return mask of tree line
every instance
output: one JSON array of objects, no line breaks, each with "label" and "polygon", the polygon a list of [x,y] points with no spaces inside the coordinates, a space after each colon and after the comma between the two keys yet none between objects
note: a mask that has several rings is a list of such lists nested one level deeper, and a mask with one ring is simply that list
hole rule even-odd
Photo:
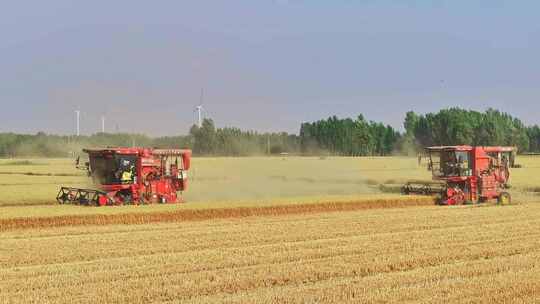
[{"label": "tree line", "polygon": [[229,127],[221,128],[216,128],[212,119],[204,119],[201,126],[193,125],[188,136],[192,142],[190,146],[196,154],[203,155],[247,156],[252,155],[277,154],[286,153],[296,153],[300,150],[298,136],[284,132],[276,133],[260,133],[253,131],[243,131],[238,128]]},{"label": "tree line", "polygon": [[454,108],[448,108],[435,113],[418,114],[412,111],[406,113],[403,124],[404,131],[400,132],[392,127],[379,122],[366,120],[361,114],[354,118],[339,118],[335,116],[312,122],[305,122],[300,125],[299,134],[289,134],[285,132],[271,133],[263,133],[231,127],[217,128],[211,119],[205,119],[200,127],[195,125],[189,131],[187,135],[152,137],[141,134],[115,133],[99,133],[88,136],[68,136],[50,135],[40,132],[34,135],[9,133],[0,133],[0,157],[64,157],[79,154],[84,147],[133,146],[164,148],[192,148],[195,155],[236,156],[293,154],[312,155],[381,156],[395,154],[404,154],[413,155],[421,151],[423,147],[437,145],[493,145],[516,146],[520,152],[529,152],[540,153],[540,126],[527,126],[519,119],[494,109],[483,112]]},{"label": "tree line", "polygon": [[519,119],[508,114],[494,109],[489,109],[484,112],[456,108],[441,109],[438,113],[418,114],[412,111],[407,112],[404,119],[404,132],[400,133],[387,125],[372,121],[367,122],[361,114],[354,120],[349,118],[339,119],[334,116],[327,119],[301,125],[300,134],[301,152],[306,153],[313,151],[322,150],[331,154],[344,155],[364,155],[414,154],[422,151],[423,147],[439,145],[507,146],[516,146],[521,153],[527,152],[540,153],[540,129],[537,125],[527,126]]},{"label": "tree line", "polygon": [[494,109],[489,109],[484,112],[473,111],[456,108],[442,109],[437,113],[429,113],[425,115],[419,115],[413,112],[406,113],[404,125],[405,131],[405,136],[414,141],[415,145],[420,146],[445,145],[458,145],[462,144],[480,146],[516,146],[520,152],[540,152],[540,134],[538,126],[525,126],[522,121],[507,114]]},{"label": "tree line", "polygon": [[188,135],[153,137],[141,134],[115,133],[99,133],[88,136],[84,135],[78,136],[68,136],[50,135],[40,132],[34,135],[9,133],[0,133],[0,157],[70,157],[81,154],[83,148],[94,147],[143,147],[166,148],[188,148],[193,149],[195,155],[210,156],[226,156],[277,155],[283,153],[298,153],[300,149],[297,135],[285,133],[261,133],[253,131],[243,131],[237,128],[228,127],[222,128],[216,128],[212,119],[205,119],[201,127],[193,126]]},{"label": "tree line", "polygon": [[350,118],[342,119],[333,116],[325,120],[321,120],[310,123],[303,123],[300,128],[300,134],[299,134],[301,150],[302,154],[315,154],[326,153],[336,155],[364,156],[367,155],[388,155],[395,151],[401,140],[401,134],[389,125],[385,125],[379,122],[369,121],[367,122],[361,114],[354,120]]}]

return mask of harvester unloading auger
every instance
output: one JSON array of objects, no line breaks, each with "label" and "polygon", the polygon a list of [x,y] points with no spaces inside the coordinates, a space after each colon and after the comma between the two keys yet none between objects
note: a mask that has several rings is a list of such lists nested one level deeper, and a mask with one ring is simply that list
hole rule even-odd
[{"label": "harvester unloading auger", "polygon": [[182,202],[182,197],[178,194],[187,188],[187,172],[190,168],[191,156],[191,150],[183,149],[118,148],[108,148],[104,149],[84,149],[83,151],[88,154],[89,161],[83,168],[88,171],[88,175],[92,177],[93,181],[100,189],[89,189],[61,187],[56,200],[61,204],[69,204],[92,205],[98,206],[147,203],[169,203]]},{"label": "harvester unloading auger", "polygon": [[429,158],[428,169],[432,171],[433,182],[410,182],[402,187],[402,194],[420,194],[431,195],[436,194],[440,195],[440,204],[453,205],[481,202],[496,198],[499,204],[509,204],[512,196],[507,192],[510,173],[508,168],[513,167],[516,151],[515,147],[484,147],[462,146],[438,146],[425,148]]}]

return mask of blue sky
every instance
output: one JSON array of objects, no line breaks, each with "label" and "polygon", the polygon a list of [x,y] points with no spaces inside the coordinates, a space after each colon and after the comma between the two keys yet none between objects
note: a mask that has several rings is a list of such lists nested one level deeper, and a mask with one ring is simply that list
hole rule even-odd
[{"label": "blue sky", "polygon": [[454,105],[479,110],[495,107],[520,117],[528,124],[540,123],[540,61],[540,24],[538,17],[540,2],[530,1],[235,1],[23,1],[0,3],[0,131],[63,133],[72,133],[74,128],[74,109],[82,110],[81,130],[87,134],[100,130],[100,116],[106,114],[108,131],[116,130],[161,135],[186,133],[195,118],[193,110],[198,102],[201,87],[205,90],[204,105],[218,126],[234,126],[262,131],[298,131],[300,123],[334,115],[354,117],[361,112],[369,119],[382,121],[400,129],[405,111],[430,112]]}]

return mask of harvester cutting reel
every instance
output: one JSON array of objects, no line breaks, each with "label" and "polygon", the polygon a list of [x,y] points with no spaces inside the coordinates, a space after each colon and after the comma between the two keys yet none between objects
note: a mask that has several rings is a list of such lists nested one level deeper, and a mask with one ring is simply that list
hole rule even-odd
[{"label": "harvester cutting reel", "polygon": [[107,193],[101,191],[90,189],[85,189],[66,187],[61,187],[59,192],[56,198],[60,204],[74,204],[78,205],[99,206],[110,205],[114,202],[107,196]]},{"label": "harvester cutting reel", "polygon": [[440,194],[444,193],[445,189],[444,185],[440,183],[426,182],[407,182],[401,189],[401,193],[407,195],[411,194],[424,195],[433,195]]}]

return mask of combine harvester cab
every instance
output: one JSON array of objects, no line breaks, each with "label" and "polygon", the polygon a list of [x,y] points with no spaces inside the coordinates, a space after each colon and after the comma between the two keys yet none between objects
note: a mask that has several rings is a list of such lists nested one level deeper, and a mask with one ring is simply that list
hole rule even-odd
[{"label": "combine harvester cab", "polygon": [[516,149],[512,147],[483,147],[461,146],[440,146],[425,148],[429,158],[428,168],[432,173],[433,183],[413,182],[407,183],[402,189],[403,194],[440,194],[439,203],[445,205],[458,205],[468,203],[477,203],[496,198],[499,204],[510,204],[511,196],[507,191],[510,174],[509,169],[514,162]]},{"label": "combine harvester cab", "polygon": [[117,148],[109,148],[105,149],[88,149],[82,150],[88,154],[89,160],[85,168],[95,184],[98,186],[99,190],[64,187],[61,187],[56,200],[61,204],[93,205],[97,206],[148,203],[171,203],[182,202],[181,192],[187,189],[187,172],[190,168],[191,158],[191,150],[183,149]]}]

